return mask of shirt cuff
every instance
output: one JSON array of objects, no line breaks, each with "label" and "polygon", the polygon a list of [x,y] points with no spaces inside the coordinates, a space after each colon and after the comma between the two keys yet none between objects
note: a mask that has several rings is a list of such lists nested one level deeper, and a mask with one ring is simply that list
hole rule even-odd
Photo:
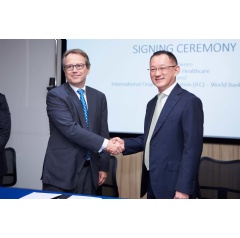
[{"label": "shirt cuff", "polygon": [[103,150],[107,147],[109,140],[108,139],[104,139],[104,141],[99,151],[98,150],[99,153],[103,151],[101,150]]}]

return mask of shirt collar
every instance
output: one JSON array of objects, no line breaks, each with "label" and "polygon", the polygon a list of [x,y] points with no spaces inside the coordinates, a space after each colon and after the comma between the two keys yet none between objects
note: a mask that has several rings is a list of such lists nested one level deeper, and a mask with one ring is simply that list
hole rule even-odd
[{"label": "shirt collar", "polygon": [[[78,94],[77,90],[80,89],[76,87],[70,84],[69,84],[72,89]],[[85,91],[84,92],[85,94],[86,86],[84,85],[85,86],[81,88]]]},{"label": "shirt collar", "polygon": [[176,82],[173,84],[168,88],[161,93],[163,93],[167,96],[169,96],[174,87],[176,86],[177,82]]}]

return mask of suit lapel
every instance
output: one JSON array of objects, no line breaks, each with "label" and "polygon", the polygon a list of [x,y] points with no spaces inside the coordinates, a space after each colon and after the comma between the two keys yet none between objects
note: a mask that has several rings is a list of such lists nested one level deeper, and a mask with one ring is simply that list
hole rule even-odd
[{"label": "suit lapel", "polygon": [[93,114],[97,111],[96,110],[95,108],[97,104],[96,104],[93,90],[91,90],[91,88],[87,86],[86,87],[86,93],[88,108],[89,124],[89,130],[92,131],[93,131],[93,127],[94,119],[95,115]]},{"label": "suit lapel", "polygon": [[152,137],[153,137],[161,127],[167,118],[170,113],[173,109],[179,100],[180,98],[180,94],[182,91],[181,87],[177,84],[173,89],[169,96],[168,97],[167,101],[166,101],[164,106],[161,112],[159,117],[155,128]]},{"label": "suit lapel", "polygon": [[87,127],[84,115],[83,109],[80,101],[73,89],[72,89],[68,83],[66,83],[66,91],[73,102],[73,103],[78,114],[80,120],[80,124],[81,124],[83,128],[87,128]]},{"label": "suit lapel", "polygon": [[[156,95],[149,104],[147,109],[145,123],[146,121],[146,135],[148,135],[151,123],[155,108],[158,97]],[[147,140],[147,137],[146,138]]]}]

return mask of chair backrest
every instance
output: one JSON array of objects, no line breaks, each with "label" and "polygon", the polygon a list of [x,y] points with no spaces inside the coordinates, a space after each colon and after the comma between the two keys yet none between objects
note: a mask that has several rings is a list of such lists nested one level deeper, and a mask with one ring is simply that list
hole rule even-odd
[{"label": "chair backrest", "polygon": [[115,156],[111,156],[110,159],[110,166],[106,181],[105,180],[104,184],[98,187],[97,195],[102,196],[115,197],[119,197],[119,193],[118,188],[116,177],[117,167],[117,160]]},{"label": "chair backrest", "polygon": [[7,166],[8,168],[7,173],[3,178],[3,182],[2,186],[4,187],[8,187],[13,186],[16,184],[17,180],[16,160],[16,153],[14,149],[10,147],[6,147],[8,148],[5,148],[5,153],[7,162]]},{"label": "chair backrest", "polygon": [[200,198],[224,199],[228,198],[231,199],[240,198],[240,160],[223,161],[214,159],[209,157],[202,157],[200,161],[199,174],[198,178],[200,193]]}]

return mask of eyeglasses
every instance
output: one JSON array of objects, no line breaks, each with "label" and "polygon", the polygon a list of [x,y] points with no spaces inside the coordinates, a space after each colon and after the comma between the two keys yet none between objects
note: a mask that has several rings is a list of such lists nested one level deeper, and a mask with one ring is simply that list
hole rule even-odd
[{"label": "eyeglasses", "polygon": [[150,73],[155,73],[158,71],[156,70],[167,71],[168,68],[172,67],[176,67],[178,65],[173,65],[175,66],[162,66],[158,68],[151,68],[147,70],[150,70]]},{"label": "eyeglasses", "polygon": [[66,71],[73,71],[75,66],[76,70],[82,70],[86,64],[79,64],[73,65],[69,64],[71,65],[65,65],[64,67]]}]

